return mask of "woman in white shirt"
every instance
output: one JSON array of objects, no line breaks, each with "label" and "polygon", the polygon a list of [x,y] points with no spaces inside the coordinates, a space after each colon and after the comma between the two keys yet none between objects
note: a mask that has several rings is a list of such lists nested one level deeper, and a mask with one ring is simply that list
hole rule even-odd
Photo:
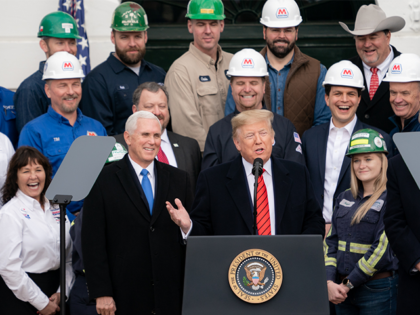
[{"label": "woman in white shirt", "polygon": [[[10,161],[5,183],[2,190],[4,204],[0,212],[0,294],[1,298],[0,309],[0,314],[39,314],[46,315],[55,314],[59,311],[60,293],[60,277],[59,273],[60,261],[60,211],[58,206],[50,204],[45,197],[45,193],[51,181],[52,168],[47,158],[37,150],[31,147],[20,147]],[[71,238],[66,235],[66,288],[68,293],[73,280],[73,274],[71,262]],[[70,227],[69,221],[66,220],[67,234]]]}]

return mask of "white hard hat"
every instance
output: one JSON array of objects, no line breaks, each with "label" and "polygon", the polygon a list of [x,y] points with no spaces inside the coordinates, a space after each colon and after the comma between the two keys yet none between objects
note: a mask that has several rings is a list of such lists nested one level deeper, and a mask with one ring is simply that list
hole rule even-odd
[{"label": "white hard hat", "polygon": [[409,53],[403,53],[392,61],[387,72],[386,76],[382,81],[389,82],[407,82],[420,81],[420,58],[418,55]]},{"label": "white hard hat", "polygon": [[322,85],[347,86],[356,88],[365,89],[364,84],[364,79],[361,71],[356,65],[349,61],[344,60],[339,62],[332,65],[328,70],[326,74],[325,79]]},{"label": "white hard hat", "polygon": [[62,52],[57,52],[48,58],[45,64],[44,69],[42,80],[55,79],[63,79],[84,78],[84,74],[81,66],[79,61],[76,57],[72,55],[67,52],[61,51]]},{"label": "white hard hat", "polygon": [[281,28],[294,27],[298,25],[302,22],[302,17],[301,17],[299,8],[297,4],[294,0],[268,0],[264,5],[262,12],[260,23],[267,27],[274,28]]},{"label": "white hard hat", "polygon": [[255,77],[263,77],[268,75],[267,66],[266,62],[263,56],[258,52],[253,49],[243,49],[236,53],[232,58],[229,65],[229,69],[226,75],[232,76]]}]

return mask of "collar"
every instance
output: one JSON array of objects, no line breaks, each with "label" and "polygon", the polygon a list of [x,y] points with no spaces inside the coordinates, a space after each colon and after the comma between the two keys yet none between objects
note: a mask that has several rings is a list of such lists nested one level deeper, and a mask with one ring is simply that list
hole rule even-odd
[{"label": "collar", "polygon": [[[247,161],[242,157],[242,163],[244,167],[246,175],[246,176],[253,175],[252,173],[253,165]],[[272,166],[271,157],[264,165],[263,167],[265,171],[268,175],[272,176]]]},{"label": "collar", "polygon": [[[209,68],[215,65],[216,62],[211,57],[206,54],[202,52],[197,48],[195,46],[193,42],[191,42],[189,47],[189,51],[198,59],[202,61]],[[218,59],[217,63],[220,64],[223,58],[222,50],[220,45],[218,45],[217,48],[218,55]]]},{"label": "collar", "polygon": [[[40,203],[35,199],[26,195],[19,189],[18,190],[16,193],[16,196],[24,205],[26,207],[30,210],[32,211],[34,210],[41,209],[42,210]],[[49,210],[49,202],[45,197],[44,200],[44,210]]]},{"label": "collar", "polygon": [[45,63],[47,61],[41,61],[39,65],[39,70],[43,75]]},{"label": "collar", "polygon": [[[390,51],[390,52],[385,60],[379,65],[377,67],[381,73],[386,73],[391,63],[394,58],[394,53],[391,45],[389,45]],[[370,71],[371,67],[364,63],[362,59],[362,63],[365,70]]]},{"label": "collar", "polygon": [[[140,175],[140,173],[143,169],[143,167],[142,167],[134,161],[132,159],[128,153],[129,162],[130,161],[132,165],[137,176],[138,178]],[[154,160],[145,168],[148,170],[151,177],[152,178],[154,178]]]},{"label": "collar", "polygon": [[[124,64],[118,59],[113,55],[113,52],[111,52],[107,60],[107,61],[114,72],[117,73],[121,72],[125,69],[127,69],[133,72],[131,69]],[[150,65],[147,61],[143,59],[141,62],[140,69],[140,74],[147,66],[150,70],[151,69]]]},{"label": "collar", "polygon": [[163,142],[170,144],[169,138],[168,137],[167,130],[165,127],[165,129],[161,135],[161,141],[165,141]]},{"label": "collar", "polygon": [[333,119],[331,116],[329,130],[330,131],[334,128],[338,129],[342,129],[342,128],[346,129],[350,136],[352,135],[353,131],[357,121],[357,117],[356,114],[351,122],[350,122],[345,126],[341,128],[336,127],[333,123]]},{"label": "collar", "polygon": [[[291,67],[291,66],[293,62],[295,57],[295,53],[294,53],[290,61],[285,65],[284,66],[282,70],[286,67]],[[277,71],[277,70],[272,67],[268,59],[268,55],[266,52],[265,57],[265,59],[268,66],[273,69]]]},{"label": "collar", "polygon": [[388,118],[393,122],[393,124],[397,127],[400,132],[406,131],[410,131],[413,124],[416,125],[414,124],[420,123],[419,118],[419,114],[420,112],[417,112],[414,116],[405,120],[404,123],[405,126],[403,130],[402,127],[401,120],[398,116],[394,115]]},{"label": "collar", "polygon": [[[53,109],[51,105],[49,105],[47,113],[55,120],[60,123],[69,123],[68,119],[63,116],[59,114]],[[77,117],[76,121],[80,122],[83,118],[84,117],[80,109],[78,107],[77,109]]]}]

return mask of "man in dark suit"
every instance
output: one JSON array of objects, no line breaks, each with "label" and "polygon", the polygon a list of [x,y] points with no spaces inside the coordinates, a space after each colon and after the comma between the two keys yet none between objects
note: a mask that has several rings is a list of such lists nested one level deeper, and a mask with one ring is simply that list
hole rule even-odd
[{"label": "man in dark suit", "polygon": [[350,187],[350,165],[351,159],[345,155],[348,147],[351,135],[357,130],[371,128],[379,132],[384,138],[389,152],[388,156],[392,156],[393,143],[390,137],[381,130],[363,123],[355,116],[361,99],[361,94],[364,89],[362,73],[357,66],[348,61],[342,61],[331,66],[327,73],[323,84],[325,88],[325,100],[331,111],[332,117],[330,122],[312,128],[306,131],[303,136],[303,150],[312,183],[314,187],[315,196],[323,210],[323,214],[326,224],[326,233],[330,230],[332,213],[335,201],[338,195]]},{"label": "man in dark suit", "polygon": [[388,118],[394,115],[389,101],[390,95],[388,82],[384,82],[383,79],[387,72],[391,61],[401,54],[390,43],[391,33],[400,31],[405,25],[404,19],[398,16],[386,17],[385,12],[378,6],[372,4],[368,6],[364,5],[358,11],[353,31],[351,31],[345,23],[339,22],[343,29],[354,36],[358,56],[351,58],[350,61],[359,67],[363,74],[364,78],[364,85],[368,88],[362,92],[361,103],[357,111],[358,118],[364,123],[374,126],[383,130],[389,134],[394,127],[393,123]]},{"label": "man in dark suit", "polygon": [[233,139],[240,156],[230,162],[215,166],[210,169],[202,171],[197,182],[197,186],[194,203],[190,217],[180,201],[176,200],[177,210],[167,201],[167,208],[174,222],[181,227],[184,238],[190,235],[248,235],[253,233],[254,175],[252,174],[253,162],[257,157],[263,160],[263,173],[258,179],[259,184],[256,204],[257,210],[257,230],[259,235],[298,234],[315,234],[324,235],[324,222],[320,208],[315,198],[306,167],[294,162],[276,158],[272,156],[272,146],[274,142],[274,134],[271,124],[273,117],[273,112],[262,110],[251,110],[240,113],[232,119]]},{"label": "man in dark suit", "polygon": [[[201,169],[201,161],[202,157],[198,142],[194,139],[177,134],[166,129],[170,119],[170,115],[168,107],[168,102],[169,96],[166,87],[155,82],[145,82],[137,87],[133,94],[133,102],[132,109],[133,113],[140,110],[148,111],[154,114],[159,120],[162,126],[161,147],[157,157],[159,161],[178,168],[185,171],[189,174],[193,187],[194,187]],[[123,134],[114,136],[118,142],[126,146]]]},{"label": "man in dark suit", "polygon": [[[397,301],[397,315],[416,315],[419,313],[418,306],[418,298],[420,295],[420,215],[420,190],[403,159],[401,155],[397,155],[389,161],[387,189],[387,206],[384,218],[385,231],[391,246],[399,261],[399,277]],[[418,146],[418,142],[412,144]]]},{"label": "man in dark suit", "polygon": [[[232,139],[232,132],[231,119],[240,113],[247,110],[260,109],[266,110],[263,101],[265,86],[265,81],[264,77],[267,73],[267,65],[263,56],[254,50],[250,49],[244,49],[234,55],[230,63],[227,75],[231,75],[230,84],[233,98],[236,106],[235,111],[217,122],[210,127],[206,140],[203,156],[202,170],[206,169],[212,166],[228,162],[234,160],[239,154]],[[275,113],[272,126],[275,133],[275,143],[272,150],[272,155],[278,158],[289,160],[304,164],[304,158],[302,152],[300,137],[291,121],[284,117]],[[240,71],[243,60],[253,60],[256,66],[251,68],[245,68]]]},{"label": "man in dark suit", "polygon": [[188,173],[155,160],[160,147],[161,126],[157,117],[149,112],[139,111],[128,118],[124,135],[128,148],[128,152],[123,159],[103,169],[85,202],[82,227],[82,250],[90,299],[95,299],[98,314],[146,314],[181,314],[185,251],[178,228],[171,220],[165,208],[165,201],[172,201],[177,198],[191,207],[192,197]]}]

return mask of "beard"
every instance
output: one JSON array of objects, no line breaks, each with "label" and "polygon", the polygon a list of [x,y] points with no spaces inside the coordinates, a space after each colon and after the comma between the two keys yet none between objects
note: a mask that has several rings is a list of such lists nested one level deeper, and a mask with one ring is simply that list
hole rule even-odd
[{"label": "beard", "polygon": [[[295,41],[294,41],[290,43],[289,41],[281,39],[270,42],[271,41],[266,41],[268,49],[270,50],[272,54],[276,56],[278,58],[284,58],[294,49],[295,45]],[[287,46],[285,47],[281,47],[275,46],[275,43],[279,43],[277,42],[282,42],[287,44]]]},{"label": "beard", "polygon": [[[129,66],[133,66],[137,64],[141,61],[142,61],[146,53],[146,49],[145,47],[136,49],[138,53],[131,57],[129,57],[126,50],[120,50],[117,45],[115,45],[116,53],[117,55],[123,63]],[[133,50],[135,49],[131,49],[129,50]]]}]

